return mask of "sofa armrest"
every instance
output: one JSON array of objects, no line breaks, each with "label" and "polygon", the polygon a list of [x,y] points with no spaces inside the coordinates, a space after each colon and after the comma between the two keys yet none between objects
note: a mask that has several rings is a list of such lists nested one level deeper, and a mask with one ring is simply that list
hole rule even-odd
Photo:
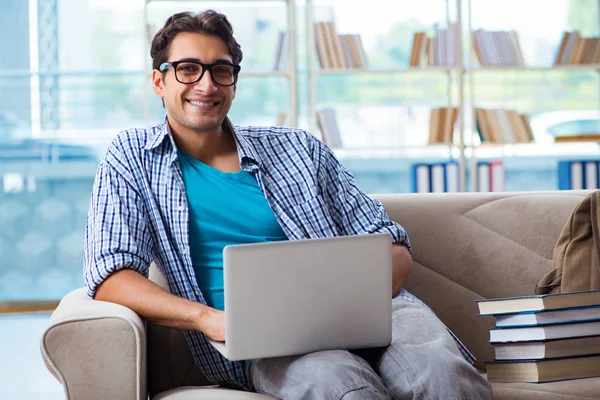
[{"label": "sofa armrest", "polygon": [[41,340],[41,353],[47,367],[63,386],[67,400],[84,399],[88,400],[105,399],[147,400],[146,371],[146,329],[144,321],[130,309],[117,304],[95,300],[89,297],[83,287],[67,294],[52,315],[50,325],[45,331]]}]

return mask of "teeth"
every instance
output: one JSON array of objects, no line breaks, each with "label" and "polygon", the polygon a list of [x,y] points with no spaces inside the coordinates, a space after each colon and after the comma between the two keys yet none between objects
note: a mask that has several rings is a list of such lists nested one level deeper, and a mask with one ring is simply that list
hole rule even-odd
[{"label": "teeth", "polygon": [[214,103],[201,102],[195,101],[188,101],[192,104],[198,106],[207,107],[211,107],[215,105],[216,103],[212,102]]}]

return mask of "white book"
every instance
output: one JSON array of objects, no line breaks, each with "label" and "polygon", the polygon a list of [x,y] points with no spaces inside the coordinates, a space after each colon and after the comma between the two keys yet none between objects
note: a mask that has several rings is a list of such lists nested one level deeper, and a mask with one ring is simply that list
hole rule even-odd
[{"label": "white book", "polygon": [[494,344],[495,356],[495,360],[524,360],[581,356],[595,354],[600,354],[600,336],[585,337],[562,339],[544,341],[516,342],[498,343]]},{"label": "white book", "polygon": [[490,192],[491,188],[490,181],[490,167],[488,163],[480,163],[477,167],[477,174],[478,192]]},{"label": "white book", "polygon": [[585,189],[598,189],[598,165],[596,161],[586,161],[585,164]]},{"label": "white book", "polygon": [[570,166],[571,178],[571,190],[580,190],[584,188],[583,175],[583,164],[580,162],[572,162]]},{"label": "white book", "polygon": [[431,166],[431,191],[436,193],[445,192],[445,173],[443,164],[436,164]]},{"label": "white book", "polygon": [[541,326],[514,328],[504,328],[492,329],[489,331],[490,335],[490,342],[504,342],[527,341],[554,339],[600,335],[600,321],[587,322],[568,324],[560,324]]},{"label": "white book", "polygon": [[564,309],[549,311],[496,315],[496,327],[514,326],[535,325],[554,324],[562,322],[573,322],[600,319],[600,306],[596,307],[591,307]]},{"label": "white book", "polygon": [[284,49],[285,32],[281,31],[280,31],[278,35],[278,38],[275,50],[274,62],[274,66],[273,69],[277,71],[281,68],[282,59],[283,47]]},{"label": "white book", "polygon": [[506,190],[505,165],[501,162],[491,162],[489,167],[490,169],[490,191],[495,192],[502,192]]},{"label": "white book", "polygon": [[337,118],[336,113],[334,109],[329,107],[323,109],[317,113],[317,120],[321,128],[322,136],[324,142],[329,146],[334,149],[343,147],[341,135],[339,129],[337,122]]},{"label": "white book", "polygon": [[416,167],[416,193],[430,193],[430,180],[429,165],[420,165]]},{"label": "white book", "polygon": [[454,193],[455,192],[459,192],[460,188],[460,184],[459,167],[457,163],[453,162],[449,162],[445,164],[446,180],[446,192]]}]

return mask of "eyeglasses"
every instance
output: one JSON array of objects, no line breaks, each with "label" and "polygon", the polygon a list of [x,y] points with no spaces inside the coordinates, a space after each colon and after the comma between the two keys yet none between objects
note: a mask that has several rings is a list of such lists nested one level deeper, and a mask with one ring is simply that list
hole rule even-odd
[{"label": "eyeglasses", "polygon": [[173,66],[177,82],[184,84],[193,84],[201,80],[206,70],[208,70],[213,82],[222,86],[233,86],[237,81],[238,76],[241,66],[237,65],[222,63],[207,64],[195,61],[175,61],[162,63],[159,67],[159,71],[162,72]]}]

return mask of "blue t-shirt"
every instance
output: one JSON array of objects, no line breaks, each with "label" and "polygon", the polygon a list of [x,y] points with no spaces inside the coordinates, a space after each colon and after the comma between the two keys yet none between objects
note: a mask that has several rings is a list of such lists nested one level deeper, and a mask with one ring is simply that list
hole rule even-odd
[{"label": "blue t-shirt", "polygon": [[255,178],[251,173],[241,170],[236,173],[226,173],[212,167],[179,150],[179,163],[183,177],[189,209],[189,225],[190,247],[192,262],[199,287],[208,305],[219,310],[224,310],[223,271],[223,249],[226,245],[287,240],[286,236],[276,219]]}]

